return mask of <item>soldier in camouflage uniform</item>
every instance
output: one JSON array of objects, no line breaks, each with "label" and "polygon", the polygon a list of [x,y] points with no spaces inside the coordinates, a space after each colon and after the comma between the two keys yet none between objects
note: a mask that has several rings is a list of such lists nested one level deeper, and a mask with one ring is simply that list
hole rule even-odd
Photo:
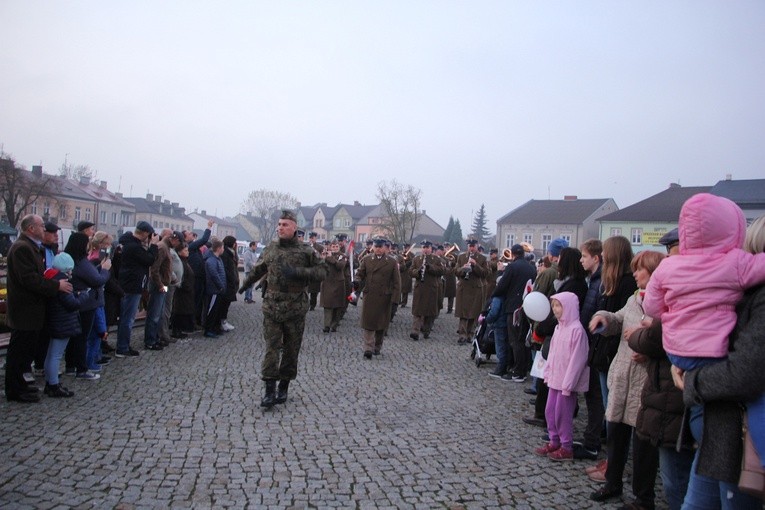
[{"label": "soldier in camouflage uniform", "polygon": [[286,401],[289,383],[297,376],[298,359],[308,307],[306,287],[311,281],[320,281],[326,276],[326,265],[313,248],[298,241],[296,217],[292,211],[284,210],[281,215],[277,228],[278,240],[272,242],[266,247],[257,263],[250,272],[241,287],[240,293],[264,276],[267,287],[263,301],[263,326],[266,351],[262,364],[262,378],[265,383],[265,393],[260,406],[268,408]]}]

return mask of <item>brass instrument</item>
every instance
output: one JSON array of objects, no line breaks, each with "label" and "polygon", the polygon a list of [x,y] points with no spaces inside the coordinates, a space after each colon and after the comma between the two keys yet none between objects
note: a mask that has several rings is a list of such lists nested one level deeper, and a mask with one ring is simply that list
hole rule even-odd
[{"label": "brass instrument", "polygon": [[402,256],[406,259],[407,259],[410,253],[414,247],[413,243],[409,248]]},{"label": "brass instrument", "polygon": [[504,263],[508,263],[512,261],[512,253],[510,249],[509,248],[505,248],[502,253],[502,255],[500,259],[500,262]]},{"label": "brass instrument", "polygon": [[471,259],[475,259],[475,258],[474,254],[469,254],[468,257],[468,261],[466,264],[464,279],[469,281],[473,268],[471,264],[470,266],[469,260]]},{"label": "brass instrument", "polygon": [[455,256],[450,254],[454,250],[458,249],[458,245],[454,244],[442,255],[451,262],[455,261],[456,257]]}]

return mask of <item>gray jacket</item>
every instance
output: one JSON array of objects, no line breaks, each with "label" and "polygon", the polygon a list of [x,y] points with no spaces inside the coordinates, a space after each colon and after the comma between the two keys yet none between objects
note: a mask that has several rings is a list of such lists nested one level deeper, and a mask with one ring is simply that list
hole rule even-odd
[{"label": "gray jacket", "polygon": [[765,384],[765,289],[765,285],[749,290],[737,307],[737,324],[730,338],[729,359],[686,373],[684,387],[684,400],[687,405],[704,404],[704,438],[714,438],[701,443],[698,469],[699,473],[721,481],[737,483],[740,473],[742,450],[742,404],[760,395]]}]

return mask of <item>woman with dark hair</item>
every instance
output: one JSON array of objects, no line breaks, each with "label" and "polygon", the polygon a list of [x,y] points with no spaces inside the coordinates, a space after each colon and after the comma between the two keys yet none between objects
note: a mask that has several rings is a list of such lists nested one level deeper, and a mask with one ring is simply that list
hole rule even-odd
[{"label": "woman with dark hair", "polygon": [[70,255],[75,262],[71,282],[75,292],[88,291],[89,298],[82,305],[80,309],[80,317],[81,331],[78,335],[71,337],[66,350],[66,373],[87,380],[97,380],[101,376],[90,371],[86,360],[87,348],[87,340],[92,328],[96,310],[99,306],[103,306],[103,287],[110,277],[111,260],[107,258],[95,265],[88,258],[88,249],[89,239],[86,235],[79,232],[71,234],[64,251]]},{"label": "woman with dark hair", "polygon": [[[622,236],[612,236],[604,241],[602,246],[601,281],[601,293],[598,299],[597,310],[613,313],[623,308],[637,289],[637,285],[630,269],[633,256],[630,240]],[[621,330],[614,330],[612,334],[606,335],[592,332],[589,359],[589,365],[598,372],[600,387],[602,395],[604,410],[608,404],[608,392],[607,379],[610,365],[617,352],[620,341]],[[605,482],[605,473],[608,463],[604,461],[596,466],[593,471],[587,470],[588,476],[593,480],[601,483]]]},{"label": "woman with dark hair", "polygon": [[226,289],[222,297],[220,312],[221,325],[220,326],[223,331],[230,331],[236,328],[227,321],[228,313],[231,302],[236,301],[236,297],[239,286],[238,263],[238,256],[236,250],[236,238],[232,236],[225,236],[222,241],[224,248],[221,258],[223,262],[226,276]]},{"label": "woman with dark hair", "polygon": [[631,269],[639,290],[629,297],[624,307],[616,312],[597,311],[590,322],[591,332],[602,326],[604,335],[618,335],[618,349],[609,369],[608,378],[609,399],[606,408],[606,415],[608,435],[608,460],[605,475],[606,484],[590,496],[593,501],[602,501],[622,495],[623,476],[631,441],[633,449],[633,475],[632,488],[636,501],[632,507],[653,509],[655,505],[655,481],[659,460],[658,448],[650,442],[633,433],[641,401],[641,394],[647,379],[647,356],[634,352],[628,344],[629,336],[638,329],[650,325],[651,319],[645,315],[642,305],[646,287],[653,273],[665,256],[662,252],[642,251],[631,260]]}]

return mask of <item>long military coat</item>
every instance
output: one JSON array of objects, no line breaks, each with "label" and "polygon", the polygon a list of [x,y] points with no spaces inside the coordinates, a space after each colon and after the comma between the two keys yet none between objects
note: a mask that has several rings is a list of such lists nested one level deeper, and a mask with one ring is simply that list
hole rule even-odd
[{"label": "long military coat", "polygon": [[454,261],[449,259],[449,257],[444,257],[446,258],[444,278],[444,297],[449,298],[454,298],[456,295],[456,283]]},{"label": "long military coat", "polygon": [[480,314],[484,305],[484,279],[489,273],[487,261],[485,256],[479,253],[472,254],[476,261],[469,276],[466,278],[467,272],[463,267],[467,262],[469,256],[468,251],[459,255],[456,262],[457,292],[454,312],[456,317],[467,319],[476,319]]},{"label": "long military coat", "polygon": [[412,282],[412,278],[409,273],[411,266],[412,256],[406,257],[402,255],[399,262],[399,265],[401,280],[402,293],[411,293],[413,287]]},{"label": "long military coat", "polygon": [[358,281],[363,282],[363,300],[361,318],[361,327],[366,330],[378,331],[383,330],[388,326],[391,318],[391,304],[398,301],[401,294],[401,285],[398,264],[394,258],[384,255],[379,258],[374,255],[368,255],[362,259],[357,274]]},{"label": "long military coat", "polygon": [[[438,295],[440,284],[440,278],[444,272],[444,268],[439,257],[431,254],[432,255],[419,255],[412,260],[412,265],[409,272],[410,277],[414,278],[414,288],[412,306],[412,315],[416,316],[433,317],[438,316]],[[424,260],[428,260],[424,274],[424,282],[421,278],[421,269]]]},{"label": "long military coat", "polygon": [[328,269],[327,277],[321,282],[320,301],[320,306],[324,308],[342,308],[347,300],[345,270],[348,265],[349,260],[345,255],[341,253],[329,254],[324,259]]}]

